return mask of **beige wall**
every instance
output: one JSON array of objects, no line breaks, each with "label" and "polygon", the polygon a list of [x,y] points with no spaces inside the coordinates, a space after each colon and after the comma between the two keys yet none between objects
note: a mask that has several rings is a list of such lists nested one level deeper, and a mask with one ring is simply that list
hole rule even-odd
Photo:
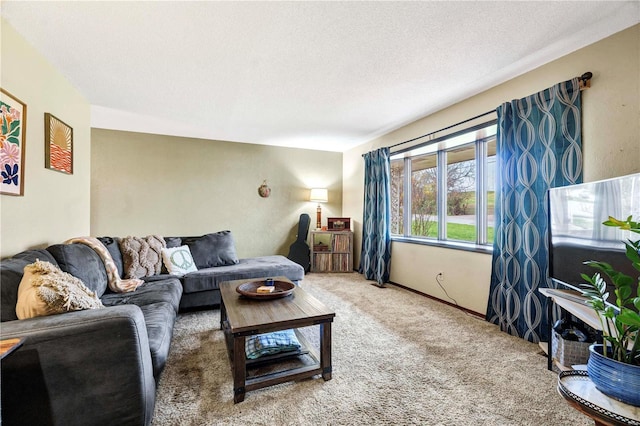
[{"label": "beige wall", "polygon": [[[24,197],[0,195],[0,256],[5,257],[26,249],[60,242],[75,236],[88,235],[90,227],[89,210],[90,202],[90,106],[79,92],[3,19],[1,25],[1,77],[0,86],[19,99],[27,105],[25,157]],[[44,164],[44,112],[49,112],[73,128],[74,168],[73,176],[45,169]]]},{"label": "beige wall", "polygon": [[[309,187],[328,187],[330,202],[323,205],[323,225],[329,216],[340,216],[342,208],[342,154],[338,153],[196,139],[97,129],[92,129],[91,234],[115,236],[159,234],[165,236],[198,235],[228,229],[233,232],[239,257],[275,254],[288,254],[289,246],[295,239],[300,213],[311,215],[312,229],[315,228],[317,204],[309,202]],[[270,198],[260,198],[257,190],[265,178],[272,191]]]},{"label": "beige wall", "polygon": [[[360,255],[363,182],[363,168],[362,153],[384,146],[388,146],[425,134],[496,108],[501,103],[526,96],[589,71],[593,72],[592,87],[583,93],[583,133],[584,181],[591,181],[640,172],[640,24],[543,66],[491,89],[344,153],[343,177],[344,181],[343,215],[354,218],[356,254],[356,265]],[[445,278],[443,285],[451,297],[464,307],[482,313],[486,312],[491,266],[491,255],[395,242],[392,246],[391,280],[398,283],[445,300],[450,300],[435,281],[436,273],[443,271]]]}]

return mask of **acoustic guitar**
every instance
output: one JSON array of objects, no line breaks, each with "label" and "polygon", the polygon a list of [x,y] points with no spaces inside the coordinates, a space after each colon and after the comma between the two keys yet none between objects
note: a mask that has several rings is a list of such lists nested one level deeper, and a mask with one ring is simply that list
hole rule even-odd
[{"label": "acoustic guitar", "polygon": [[300,215],[297,235],[296,240],[290,247],[288,258],[303,267],[306,274],[310,269],[310,249],[306,241],[310,224],[310,216],[305,213]]}]

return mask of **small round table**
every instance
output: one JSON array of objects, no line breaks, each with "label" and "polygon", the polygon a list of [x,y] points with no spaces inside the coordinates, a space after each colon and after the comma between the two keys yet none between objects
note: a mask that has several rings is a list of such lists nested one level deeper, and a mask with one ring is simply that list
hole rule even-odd
[{"label": "small round table", "polygon": [[558,379],[558,391],[569,403],[573,407],[594,420],[596,426],[614,426],[623,425],[640,426],[640,407],[635,407],[616,400],[605,395],[598,390],[588,376],[587,372],[583,370],[574,370],[561,372]]}]

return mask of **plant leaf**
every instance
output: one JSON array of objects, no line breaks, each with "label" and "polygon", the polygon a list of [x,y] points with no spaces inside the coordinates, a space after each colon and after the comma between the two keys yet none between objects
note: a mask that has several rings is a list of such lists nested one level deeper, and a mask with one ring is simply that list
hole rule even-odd
[{"label": "plant leaf", "polygon": [[640,327],[640,314],[637,313],[629,309],[624,309],[621,313],[617,315],[616,320],[626,325],[636,327]]},{"label": "plant leaf", "polygon": [[611,306],[606,306],[604,310],[604,316],[608,318],[612,319],[616,316],[616,312],[614,308]]}]

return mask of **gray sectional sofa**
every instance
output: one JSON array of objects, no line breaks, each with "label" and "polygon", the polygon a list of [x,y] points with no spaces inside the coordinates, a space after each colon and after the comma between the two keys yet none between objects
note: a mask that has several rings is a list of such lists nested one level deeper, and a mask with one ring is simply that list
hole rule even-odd
[{"label": "gray sectional sofa", "polygon": [[[180,310],[214,307],[220,303],[219,283],[229,280],[274,276],[284,276],[297,283],[304,278],[304,268],[282,256],[268,256],[237,260],[235,264],[211,267],[210,257],[219,254],[219,248],[210,245],[217,239],[202,237],[165,237],[168,248],[185,244],[191,248],[198,270],[180,277],[164,273],[143,278],[146,282],[131,293],[115,293],[109,290],[103,261],[93,249],[83,244],[56,244],[43,249],[25,251],[0,262],[1,313],[0,338],[23,338],[23,347],[2,360],[2,424],[105,425],[150,425],[154,409],[156,385],[169,353],[175,319]],[[100,298],[105,308],[85,310],[18,320],[15,309],[24,267],[38,260],[49,262],[79,279]],[[112,256],[122,277],[123,264],[117,238],[105,237],[100,239]]]},{"label": "gray sectional sofa", "polygon": [[[210,306],[219,306],[220,300],[219,283],[232,280],[274,276],[285,276],[296,284],[304,278],[304,268],[298,264],[280,255],[274,255],[240,259],[236,256],[234,243],[229,231],[222,231],[195,237],[164,237],[167,247],[177,247],[181,245],[188,245],[198,270],[179,277],[183,288],[183,292],[179,307],[182,311],[189,309]],[[124,264],[117,237],[100,237],[99,240],[107,247],[118,268],[119,274],[123,277]],[[172,277],[163,269],[164,273],[142,278],[148,282],[154,282]]]}]

